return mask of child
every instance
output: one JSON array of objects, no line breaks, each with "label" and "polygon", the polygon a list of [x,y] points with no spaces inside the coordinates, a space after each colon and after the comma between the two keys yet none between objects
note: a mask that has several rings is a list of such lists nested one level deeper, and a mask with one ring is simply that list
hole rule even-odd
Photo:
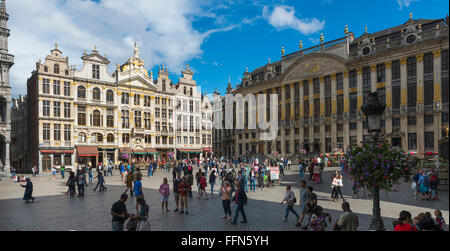
[{"label": "child", "polygon": [[438,226],[439,231],[444,231],[446,226],[446,224],[445,220],[442,216],[442,212],[440,210],[436,209],[434,212],[434,214],[436,217],[435,219],[436,223]]},{"label": "child", "polygon": [[159,191],[161,195],[161,208],[163,213],[164,211],[164,206],[166,212],[169,212],[168,207],[168,201],[170,194],[170,188],[168,183],[167,178],[164,178],[163,180],[163,184],[160,185]]}]

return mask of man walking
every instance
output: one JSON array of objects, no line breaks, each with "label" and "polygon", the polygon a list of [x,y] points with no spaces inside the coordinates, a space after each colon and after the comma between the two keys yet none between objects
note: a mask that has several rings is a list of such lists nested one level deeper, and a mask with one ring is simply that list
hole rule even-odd
[{"label": "man walking", "polygon": [[178,212],[179,210],[180,192],[178,189],[179,185],[182,181],[180,177],[181,176],[180,173],[177,173],[176,179],[174,180],[173,185],[174,198],[176,205],[176,210],[175,208],[174,212]]},{"label": "man walking", "polygon": [[342,203],[342,208],[344,212],[339,218],[335,225],[335,230],[346,231],[357,231],[359,224],[358,220],[358,216],[350,210],[350,205],[347,201]]},{"label": "man walking", "polygon": [[61,166],[60,170],[62,179],[65,179],[65,166],[63,166],[65,165]]},{"label": "man walking", "polygon": [[98,182],[96,186],[93,190],[95,192],[98,187],[99,189],[100,192],[104,190],[106,191],[107,190],[106,186],[105,188],[103,184],[104,182],[104,177],[102,173],[103,172],[98,172],[98,175],[94,178],[99,180],[98,181]]},{"label": "man walking", "polygon": [[[306,208],[306,212],[304,212],[308,214],[307,224],[301,229],[307,230],[312,216],[317,206],[317,196],[314,192],[313,194],[313,187],[308,187],[307,191]],[[301,222],[303,218],[301,216],[300,222]]]},{"label": "man walking", "polygon": [[115,231],[123,231],[124,229],[124,225],[123,225],[125,221],[128,217],[132,217],[132,215],[127,212],[127,210],[125,202],[126,202],[128,198],[127,194],[123,193],[125,194],[122,194],[119,201],[115,202],[112,206],[110,214],[113,216],[112,219],[112,230]]},{"label": "man walking", "polygon": [[300,195],[299,204],[301,209],[300,214],[300,218],[296,225],[296,227],[300,227],[301,225],[307,210],[308,192],[308,191],[306,187],[306,181],[302,180],[301,182],[300,191]]},{"label": "man walking", "polygon": [[241,212],[243,220],[242,219],[241,223],[247,223],[247,218],[244,209],[244,205],[248,204],[247,203],[247,197],[245,192],[240,182],[236,182],[236,190],[235,195],[233,200],[236,204],[237,205],[235,211],[234,220],[233,218],[232,224],[236,224],[239,214],[239,212]]},{"label": "man walking", "polygon": [[180,194],[181,204],[181,209],[179,213],[180,214],[186,213],[187,216],[188,214],[188,200],[187,195],[189,190],[190,192],[191,188],[191,185],[185,181],[187,180],[183,176],[182,181],[178,186],[178,190]]},{"label": "man walking", "polygon": [[78,193],[78,197],[84,197],[85,185],[87,186],[86,177],[84,171],[80,171],[78,175],[77,176]]},{"label": "man walking", "polygon": [[295,210],[293,208],[296,202],[295,194],[294,193],[291,189],[291,187],[292,186],[288,185],[286,187],[286,193],[284,198],[281,202],[282,205],[284,201],[285,203],[286,201],[286,207],[284,219],[281,221],[286,222],[287,220],[289,213],[290,210],[296,217],[298,222],[299,218],[299,216]]}]

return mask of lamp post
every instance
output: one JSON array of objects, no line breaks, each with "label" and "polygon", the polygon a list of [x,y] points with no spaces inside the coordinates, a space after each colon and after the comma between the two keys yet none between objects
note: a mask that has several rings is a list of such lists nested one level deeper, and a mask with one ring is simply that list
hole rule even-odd
[{"label": "lamp post", "polygon": [[[386,105],[383,104],[379,101],[377,92],[373,92],[368,94],[368,99],[362,108],[362,110],[366,117],[368,132],[372,134],[372,141],[373,147],[377,147],[375,145],[378,139],[378,135],[381,130],[381,119],[385,110]],[[369,226],[369,230],[374,231],[384,231],[384,225],[381,216],[379,192],[379,187],[374,187],[372,197],[373,195],[373,217]]]}]

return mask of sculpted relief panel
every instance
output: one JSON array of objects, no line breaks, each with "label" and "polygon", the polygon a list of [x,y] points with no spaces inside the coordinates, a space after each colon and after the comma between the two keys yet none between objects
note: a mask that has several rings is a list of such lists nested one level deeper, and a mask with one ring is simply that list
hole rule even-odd
[{"label": "sculpted relief panel", "polygon": [[316,76],[324,75],[328,75],[328,74],[340,72],[346,70],[346,66],[337,61],[332,59],[322,58],[317,58],[315,59],[311,59],[301,63],[291,70],[282,82],[294,82],[299,81]]}]

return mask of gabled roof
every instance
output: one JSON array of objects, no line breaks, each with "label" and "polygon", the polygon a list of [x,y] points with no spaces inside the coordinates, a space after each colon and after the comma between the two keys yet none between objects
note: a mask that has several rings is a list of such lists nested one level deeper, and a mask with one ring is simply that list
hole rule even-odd
[{"label": "gabled roof", "polygon": [[81,58],[82,60],[98,62],[104,64],[109,64],[110,62],[110,61],[106,59],[106,58],[102,56],[97,52],[94,52],[88,55],[83,55]]}]

